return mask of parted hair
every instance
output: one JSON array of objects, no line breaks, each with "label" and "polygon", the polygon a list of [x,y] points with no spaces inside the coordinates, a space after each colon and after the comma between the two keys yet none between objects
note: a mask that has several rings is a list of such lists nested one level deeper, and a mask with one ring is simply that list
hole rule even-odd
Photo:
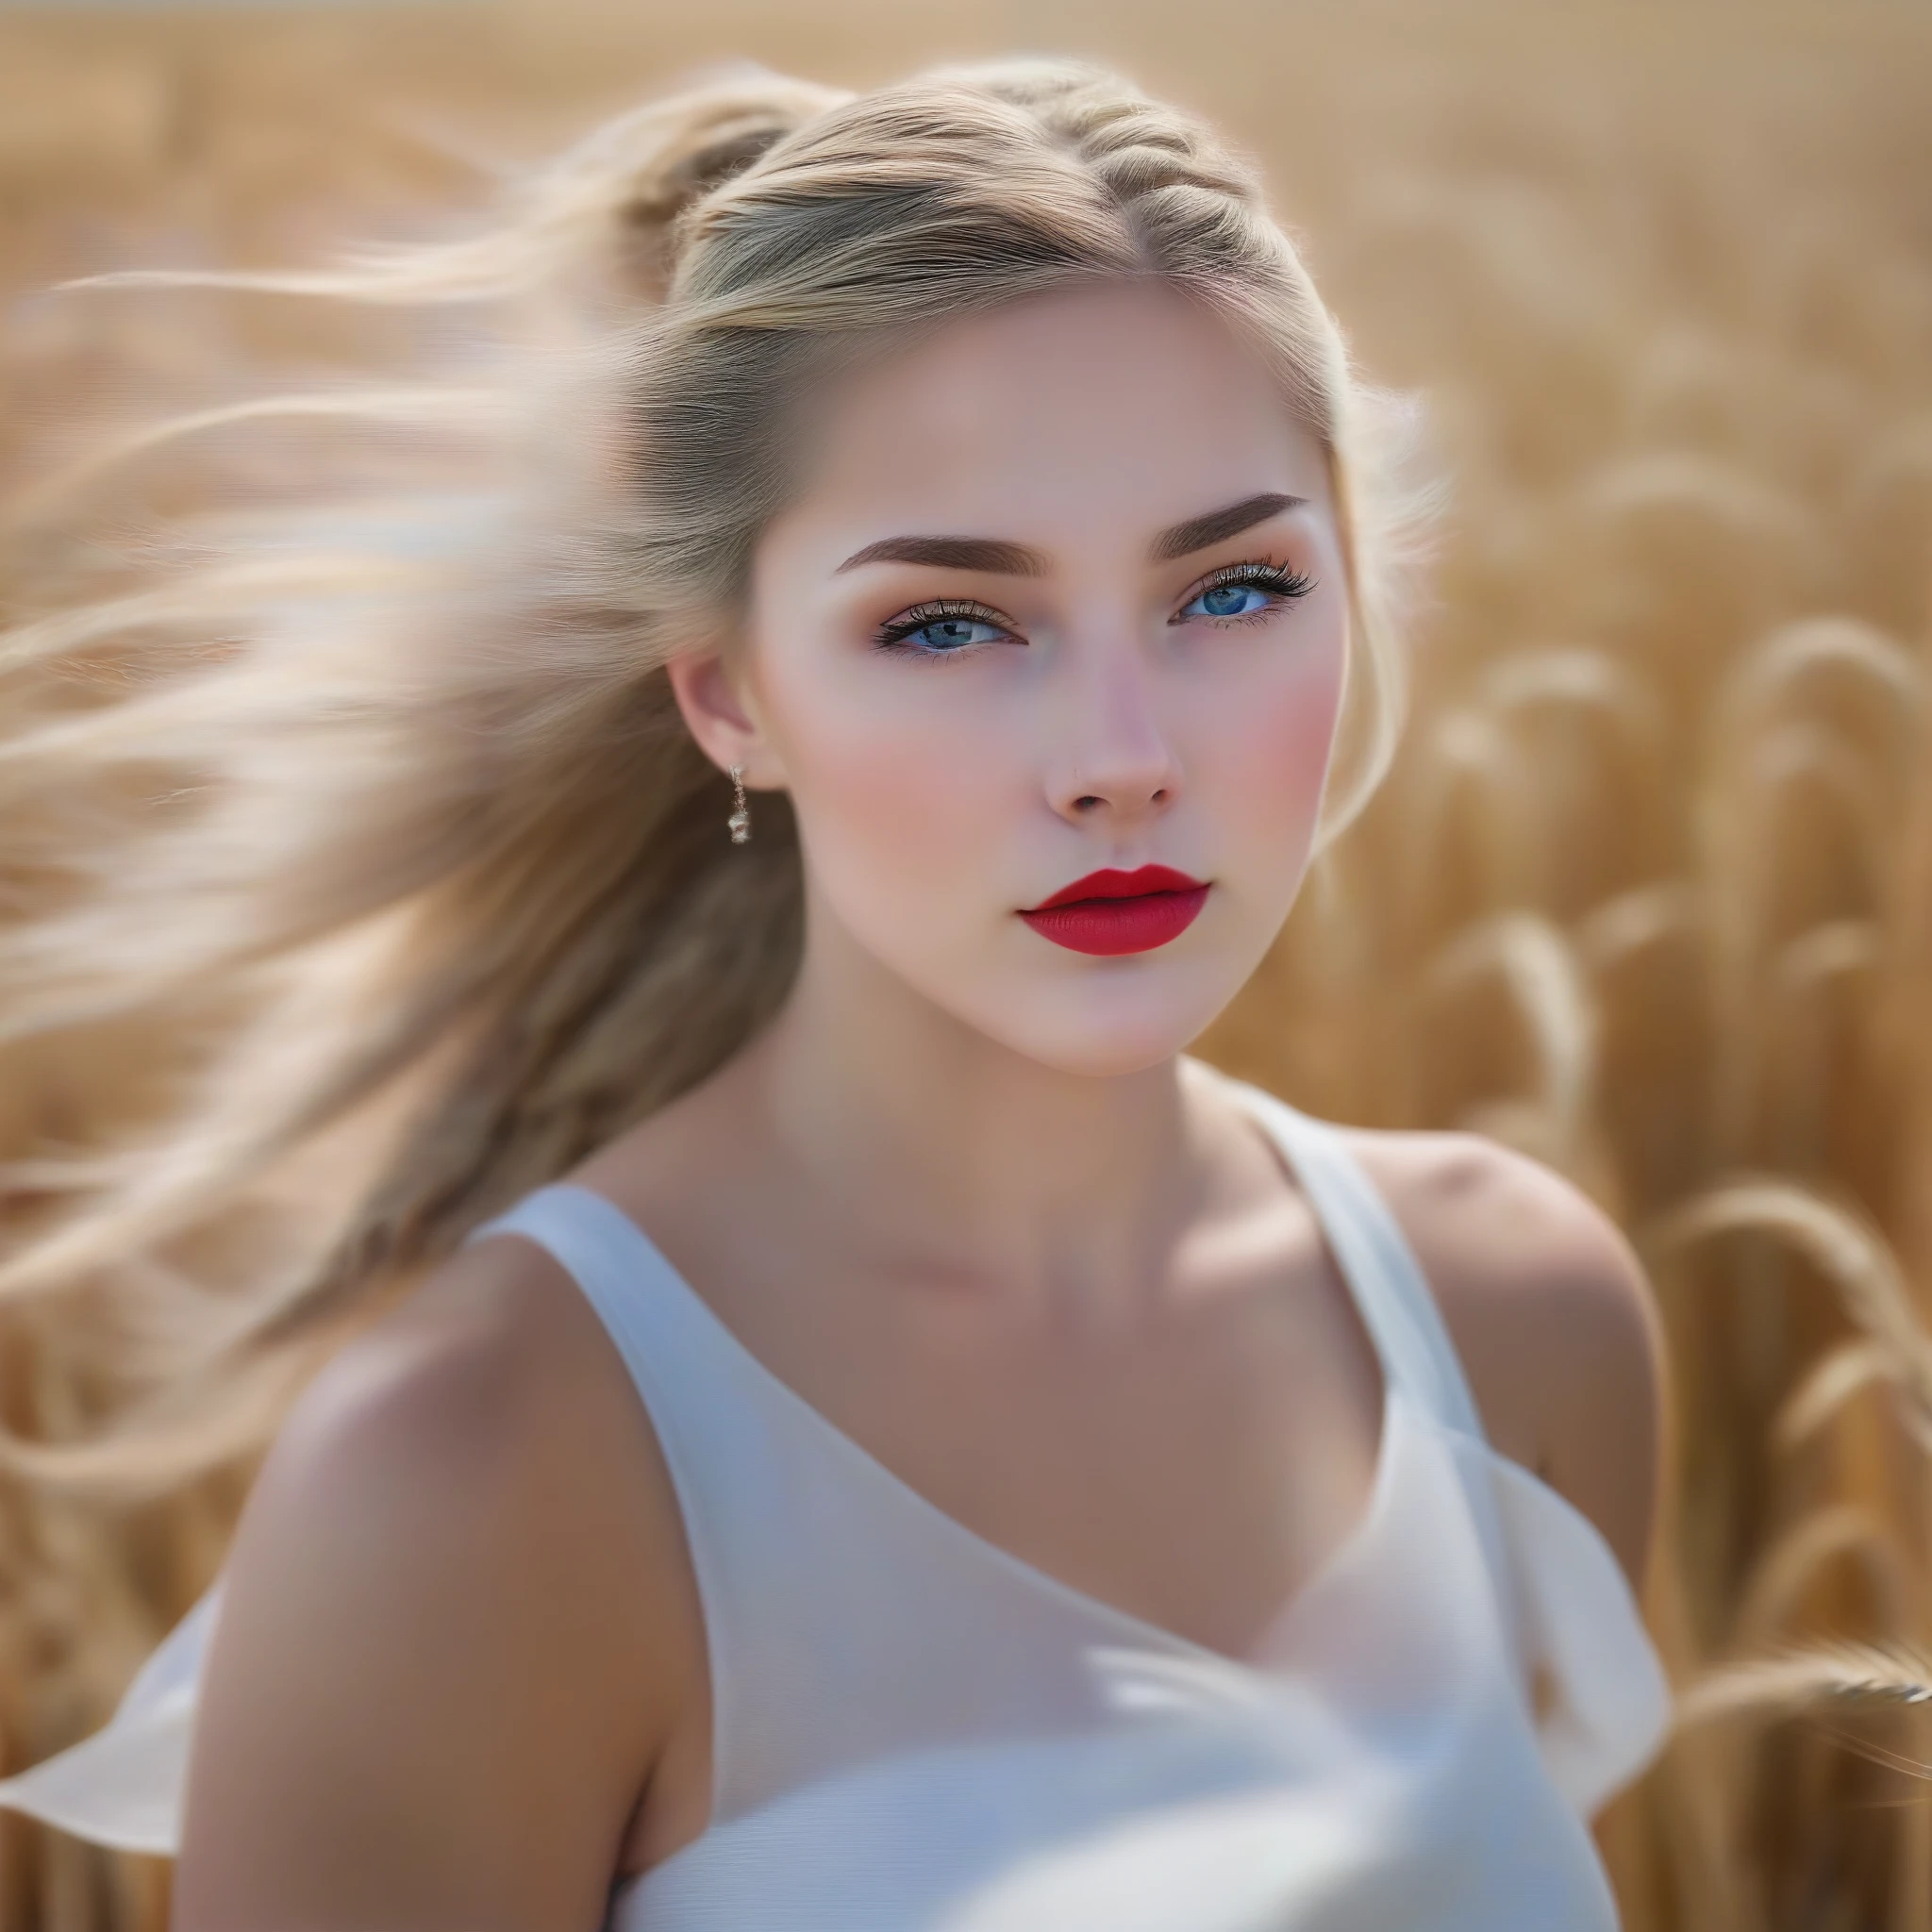
[{"label": "parted hair", "polygon": [[1355,815],[1390,762],[1402,704],[1391,587],[1406,509],[1389,483],[1386,398],[1364,383],[1253,169],[1199,122],[1085,63],[1020,61],[938,70],[858,94],[740,68],[639,107],[517,181],[476,233],[360,255],[314,274],[143,276],[475,316],[490,351],[368,392],[252,401],[174,425],[182,435],[321,414],[414,438],[408,488],[271,497],[149,547],[154,575],[25,614],[1,640],[0,1060],[29,1102],[0,1181],[0,1298],[83,1309],[106,1424],[0,1436],[6,1466],[57,1486],[123,1496],[154,1492],[261,1444],[319,1357],[481,1222],[714,1071],[774,1011],[793,978],[802,941],[800,851],[783,797],[762,796],[752,844],[728,841],[729,786],[682,727],[662,666],[682,650],[728,647],[758,534],[790,490],[792,407],[828,364],[889,335],[1099,278],[1158,278],[1213,309],[1268,359],[1284,402],[1326,453],[1352,598],[1343,738],[1324,808],[1324,841]]}]

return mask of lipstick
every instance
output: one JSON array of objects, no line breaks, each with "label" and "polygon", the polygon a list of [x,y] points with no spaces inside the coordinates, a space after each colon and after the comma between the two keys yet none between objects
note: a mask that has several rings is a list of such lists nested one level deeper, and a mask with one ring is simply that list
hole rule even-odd
[{"label": "lipstick", "polygon": [[1018,915],[1037,933],[1068,949],[1093,956],[1121,956],[1152,950],[1172,941],[1192,923],[1204,904],[1210,886],[1172,868],[1150,863],[1130,871],[1105,869],[1089,874]]}]

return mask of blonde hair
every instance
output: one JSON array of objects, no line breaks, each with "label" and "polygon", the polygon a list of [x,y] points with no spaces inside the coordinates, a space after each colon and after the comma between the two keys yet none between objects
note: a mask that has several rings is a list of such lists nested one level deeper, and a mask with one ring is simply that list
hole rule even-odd
[{"label": "blonde hair", "polygon": [[197,526],[179,568],[16,625],[0,645],[18,722],[0,750],[0,792],[25,910],[0,938],[0,1048],[39,1079],[130,1048],[141,1079],[59,1147],[41,1119],[37,1152],[5,1169],[12,1243],[0,1266],[0,1297],[85,1292],[107,1379],[139,1390],[104,1433],[58,1442],[0,1438],[7,1466],[65,1487],[150,1494],[267,1441],[291,1393],[335,1342],[490,1215],[717,1069],[775,1010],[801,949],[800,857],[782,799],[761,799],[754,843],[728,842],[729,787],[682,729],[662,665],[725,632],[758,532],[787,491],[787,404],[829,352],[1096,277],[1158,277],[1216,310],[1271,359],[1287,404],[1327,453],[1351,583],[1353,625],[1343,751],[1322,836],[1352,818],[1387,767],[1400,715],[1387,499],[1375,488],[1373,403],[1291,242],[1266,211],[1256,175],[1198,123],[1084,64],[1023,61],[939,71],[858,95],[751,71],[710,81],[622,116],[522,184],[485,234],[366,257],[318,275],[163,277],[383,304],[479,303],[505,322],[479,377],[217,410],[177,428],[320,412],[459,431],[445,491],[288,505]]}]

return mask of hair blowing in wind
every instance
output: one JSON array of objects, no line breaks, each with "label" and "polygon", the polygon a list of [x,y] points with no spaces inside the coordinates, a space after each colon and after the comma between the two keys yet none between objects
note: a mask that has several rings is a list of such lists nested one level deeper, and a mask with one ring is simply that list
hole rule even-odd
[{"label": "hair blowing in wind", "polygon": [[[497,219],[471,237],[364,256],[325,273],[116,276],[463,315],[469,347],[367,391],[244,402],[173,425],[172,452],[211,426],[277,439],[317,415],[402,456],[393,486],[281,491],[174,524],[104,577],[84,543],[46,539],[47,505],[31,506],[40,600],[1,639],[0,1071],[28,1106],[30,1149],[0,1170],[0,1297],[84,1297],[84,1373],[108,1420],[0,1442],[10,1471],[80,1491],[148,1495],[261,1444],[321,1357],[487,1217],[714,1071],[776,1009],[795,973],[801,940],[800,855],[782,796],[759,795],[751,844],[729,841],[730,785],[688,737],[661,668],[683,649],[729,638],[756,536],[786,496],[792,403],[831,362],[889,333],[1101,277],[1158,277],[1215,309],[1259,347],[1328,458],[1349,568],[1353,620],[1343,763],[1326,802],[1324,836],[1349,820],[1388,765],[1401,707],[1390,594],[1400,512],[1381,476],[1379,410],[1250,169],[1197,123],[1092,67],[1029,62],[941,71],[858,95],[752,71],[708,82],[620,117],[512,188]],[[112,1105],[71,1104],[108,1073]],[[65,299],[153,300],[130,288]]]}]

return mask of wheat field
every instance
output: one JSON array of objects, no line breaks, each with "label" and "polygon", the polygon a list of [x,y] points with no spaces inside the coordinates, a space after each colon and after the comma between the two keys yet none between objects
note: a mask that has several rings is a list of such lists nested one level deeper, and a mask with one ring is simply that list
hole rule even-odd
[{"label": "wheat field", "polygon": [[[0,13],[0,491],[30,502],[57,463],[146,408],[213,405],[264,375],[336,373],[392,345],[367,321],[285,300],[50,294],[61,276],[128,266],[284,266],[353,240],[422,234],[602,112],[723,54],[855,85],[941,56],[1033,50],[1094,54],[1220,121],[1256,155],[1372,376],[1427,397],[1426,463],[1447,479],[1448,507],[1427,602],[1414,622],[1414,707],[1394,772],[1362,820],[1317,868],[1277,949],[1203,1051],[1323,1115],[1383,1126],[1474,1126],[1562,1168],[1619,1217],[1651,1267],[1672,1346],[1666,1521],[1645,1607],[1683,1702],[1676,1737],[1598,1826],[1630,1932],[1932,1932],[1932,16],[1912,3],[1430,5],[1427,0],[1036,4],[628,7],[591,0],[412,6]],[[0,1490],[0,1770],[35,1760],[102,1721],[137,1663],[212,1576],[251,1471],[242,1465],[159,1503],[116,1508]],[[167,1867],[78,1845],[0,1818],[0,1932],[159,1932]],[[0,1324],[0,1412],[10,1429],[59,1438],[95,1421],[101,1395],[75,1365],[71,1309],[23,1305]],[[114,1112],[145,1048],[129,1039],[79,1066],[14,1051],[0,1068],[0,1155]],[[0,546],[0,601],[22,556]]]}]

